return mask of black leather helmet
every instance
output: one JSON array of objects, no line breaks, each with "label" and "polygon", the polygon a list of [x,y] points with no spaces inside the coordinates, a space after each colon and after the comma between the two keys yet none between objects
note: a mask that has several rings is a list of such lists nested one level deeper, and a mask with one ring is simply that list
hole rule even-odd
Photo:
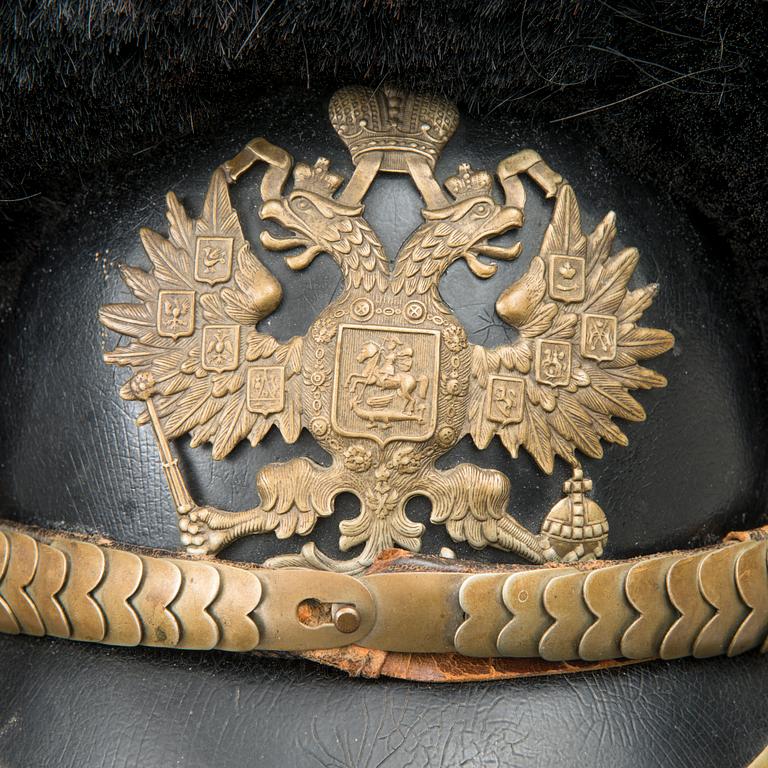
[{"label": "black leather helmet", "polygon": [[[376,28],[394,23],[395,9],[275,8],[249,20],[236,2],[219,28],[135,14],[129,26],[150,40],[146,62],[116,60],[77,16],[34,41],[32,19],[1,12],[12,53],[53,61],[69,35],[106,57],[91,77],[107,118],[100,127],[83,89],[85,59],[73,58],[75,128],[60,111],[21,136],[24,117],[69,97],[41,70],[38,90],[23,92],[23,69],[8,55],[7,180],[5,214],[7,248],[0,421],[0,759],[2,765],[518,765],[747,766],[768,741],[762,695],[768,615],[765,526],[765,295],[755,251],[762,219],[747,179],[763,134],[750,133],[764,106],[717,80],[730,115],[684,93],[654,90],[660,79],[714,89],[687,43],[709,43],[722,19],[693,34],[692,11],[655,23],[638,9],[573,10],[611,54],[563,54],[558,76],[535,34],[553,23],[545,9],[456,8],[419,26],[427,2],[399,10],[398,41],[381,48]],[[623,43],[680,58],[673,71],[632,59],[655,93],[603,109],[646,83],[603,67]],[[754,33],[742,18],[744,38],[721,51],[721,70],[753,57]],[[177,84],[156,78],[164,44],[178,42]],[[106,82],[147,71],[152,99]],[[95,25],[125,55],[127,44],[104,7]],[[65,146],[61,169],[53,166],[48,127]],[[534,109],[524,92],[538,88],[550,98]],[[41,158],[34,185],[23,175],[31,157]],[[566,15],[548,34],[577,34]],[[532,48],[503,59],[510,38]],[[455,55],[431,57],[446,34]],[[218,49],[234,70],[200,56]],[[328,55],[328,33],[350,38]]]}]

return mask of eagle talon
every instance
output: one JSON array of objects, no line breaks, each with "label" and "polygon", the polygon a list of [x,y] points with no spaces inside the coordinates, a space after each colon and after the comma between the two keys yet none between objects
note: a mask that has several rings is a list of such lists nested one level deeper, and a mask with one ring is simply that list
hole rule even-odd
[{"label": "eagle talon", "polygon": [[537,538],[541,547],[543,559],[547,562],[557,562],[561,559],[556,550],[551,545],[547,536],[542,534]]},{"label": "eagle talon", "polygon": [[576,547],[565,554],[561,559],[563,563],[573,563],[577,562],[581,560],[584,553],[584,548],[581,544]]},{"label": "eagle talon", "polygon": [[[385,103],[363,88],[334,95],[330,110],[334,127],[352,152],[355,173],[338,196],[343,180],[322,157],[311,167],[259,138],[213,175],[200,218],[190,218],[174,195],[168,197],[169,236],[145,229],[140,234],[153,269],[126,268],[122,276],[140,304],[107,304],[99,314],[105,327],[136,340],[105,354],[105,362],[139,368],[121,390],[124,399],[145,401],[140,423],[152,423],[168,485],[176,506],[182,543],[189,554],[212,555],[242,536],[272,532],[279,538],[310,534],[318,519],[332,516],[339,490],[349,490],[362,500],[359,517],[341,522],[342,546],[366,545],[354,568],[370,564],[381,551],[395,544],[418,551],[424,527],[408,519],[404,504],[415,494],[430,498],[431,522],[444,524],[451,538],[477,548],[492,546],[537,563],[571,563],[601,556],[609,526],[574,455],[577,448],[593,458],[602,455],[600,440],[626,445],[627,438],[611,419],[643,420],[646,414],[629,390],[665,386],[665,378],[635,363],[673,347],[671,333],[636,326],[656,287],[627,290],[639,256],[634,248],[614,253],[615,217],[610,213],[592,233],[583,232],[575,192],[530,149],[514,154],[496,166],[505,201],[496,199],[494,175],[463,163],[441,184],[431,170],[455,126],[455,110],[449,105],[385,89]],[[522,172],[557,199],[539,254],[531,259],[526,273],[503,291],[495,304],[499,318],[520,333],[520,339],[494,348],[468,342],[466,329],[439,295],[444,271],[461,258],[478,278],[492,278],[500,262],[518,258],[523,246],[490,244],[523,225],[525,200]],[[344,289],[313,322],[310,333],[284,343],[257,325],[278,307],[283,290],[247,242],[226,186],[257,162],[265,163],[259,217],[277,228],[259,235],[265,249],[280,252],[291,270],[302,270],[324,253],[340,268]],[[169,441],[191,432],[194,446],[211,442],[213,459],[223,459],[244,439],[256,446],[274,426],[292,444],[307,426],[333,460],[328,468],[302,457],[262,467],[255,479],[261,506],[233,513],[194,504]],[[512,485],[505,473],[464,463],[439,471],[435,462],[467,434],[482,449],[495,434],[515,459],[522,447],[550,475],[557,456],[574,465],[573,476],[536,535],[508,513]],[[399,248],[393,264],[364,213],[363,196],[379,171],[409,173],[425,199],[424,220]],[[364,446],[365,466],[347,460],[352,438],[380,444],[376,457]],[[425,117],[417,143],[403,120],[406,115]],[[292,167],[293,189],[284,191]],[[354,357],[358,338],[365,351]]]},{"label": "eagle talon", "polygon": [[178,525],[181,541],[188,555],[213,555],[219,552],[229,541],[228,533],[238,522],[234,520],[227,520],[229,514],[208,506],[197,506],[190,507],[179,507]]}]

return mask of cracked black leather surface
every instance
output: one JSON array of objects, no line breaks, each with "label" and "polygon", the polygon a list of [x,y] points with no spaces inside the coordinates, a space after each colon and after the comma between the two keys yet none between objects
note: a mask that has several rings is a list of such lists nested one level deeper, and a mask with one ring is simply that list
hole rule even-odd
[{"label": "cracked black leather surface", "polygon": [[[659,663],[564,677],[454,686],[354,680],[310,663],[208,654],[94,647],[61,641],[0,637],[0,766],[51,766],[371,766],[728,766],[746,764],[768,742],[768,714],[764,705],[768,665],[761,657]],[[43,241],[11,319],[1,328],[3,364],[0,368],[0,515],[53,528],[99,533],[122,542],[173,549],[179,545],[174,517],[151,434],[135,427],[136,405],[120,401],[116,389],[127,373],[106,367],[99,358],[117,339],[99,328],[95,313],[102,302],[129,299],[115,268],[119,261],[146,266],[137,231],[145,225],[165,231],[163,194],[173,189],[193,213],[199,211],[210,173],[254,136],[264,134],[307,162],[324,153],[347,175],[352,166],[326,120],[322,98],[294,100],[290,95],[265,100],[223,123],[219,132],[154,147],[119,167],[104,168],[69,205],[63,226],[29,234]],[[462,159],[489,170],[510,153],[531,144],[574,185],[587,225],[594,226],[610,208],[618,213],[619,245],[636,245],[642,252],[635,283],[659,282],[663,288],[643,324],[669,328],[677,337],[675,350],[651,364],[669,378],[668,389],[638,394],[649,421],[625,427],[631,446],[607,448],[605,460],[584,462],[611,523],[608,558],[711,543],[728,531],[765,523],[766,408],[758,364],[767,354],[749,319],[764,310],[744,303],[743,273],[723,243],[698,230],[657,190],[648,190],[607,168],[602,158],[567,131],[532,135],[527,125],[464,122],[438,165],[438,176],[445,179]],[[180,446],[185,473],[198,500],[233,509],[257,503],[253,477],[263,463],[305,454],[324,462],[323,452],[307,436],[287,447],[274,430],[257,449],[243,444],[224,462],[212,463],[208,450]],[[323,257],[298,274],[258,246],[257,175],[235,186],[233,196],[255,251],[284,284],[284,305],[260,327],[284,339],[303,330],[338,287],[337,269]],[[492,310],[498,292],[525,269],[548,221],[552,206],[530,185],[523,256],[485,284],[456,264],[442,283],[443,294],[478,343],[499,344],[505,332]],[[568,474],[564,465],[545,478],[525,455],[512,463],[498,442],[481,454],[464,441],[442,464],[468,460],[507,471],[512,479],[512,512],[536,531]],[[386,176],[367,198],[369,219],[391,250],[418,222],[419,199],[406,178]],[[233,547],[226,555],[252,561],[300,548],[303,541],[254,537]],[[353,516],[354,504],[347,498],[335,517],[320,522],[313,537],[325,551],[337,556],[338,516]],[[478,552],[452,544],[442,528],[430,528],[424,540],[425,553],[451,544],[460,555],[492,561],[512,558],[493,551]],[[408,511],[425,523],[429,511],[416,503]]]},{"label": "cracked black leather surface", "polygon": [[[148,266],[137,232],[144,225],[166,232],[164,195],[172,189],[192,212],[199,212],[211,172],[256,135],[266,135],[306,162],[324,153],[347,177],[352,170],[348,154],[328,123],[324,98],[294,100],[287,94],[264,102],[215,133],[155,148],[116,168],[104,169],[72,203],[66,223],[44,236],[46,243],[21,290],[17,311],[3,329],[6,366],[0,374],[0,435],[6,455],[0,466],[0,513],[31,522],[99,533],[126,543],[178,547],[178,534],[151,432],[134,426],[138,405],[121,401],[116,391],[129,372],[102,364],[101,354],[115,345],[118,336],[99,327],[96,314],[101,303],[133,299],[119,278],[117,263]],[[743,274],[717,242],[707,242],[663,196],[607,169],[597,152],[579,144],[578,135],[566,131],[532,136],[527,126],[478,124],[465,118],[438,165],[437,177],[445,179],[462,160],[492,171],[502,158],[531,144],[574,185],[586,227],[593,228],[610,209],[616,210],[619,234],[615,248],[636,245],[642,254],[632,285],[660,282],[661,291],[641,323],[674,331],[676,348],[650,364],[669,378],[668,388],[636,394],[649,416],[644,424],[620,423],[631,441],[628,448],[606,445],[604,460],[583,462],[611,524],[607,558],[713,543],[729,530],[758,525],[766,497],[761,471],[767,462],[763,436],[767,410],[755,361],[762,348],[749,319],[762,309],[743,303]],[[300,273],[290,271],[278,254],[263,251],[258,240],[258,172],[233,186],[233,199],[255,251],[285,288],[282,306],[259,325],[282,340],[303,332],[340,285],[338,268],[325,256]],[[530,184],[526,224],[519,234],[525,250],[515,263],[501,263],[494,279],[479,281],[461,262],[452,266],[440,290],[476,343],[499,345],[511,332],[492,311],[499,292],[522,273],[539,246],[553,206]],[[197,500],[233,510],[256,505],[255,472],[266,463],[306,454],[322,462],[328,459],[306,432],[296,445],[286,445],[274,429],[256,449],[243,442],[225,461],[212,462],[209,445],[193,451],[180,441],[184,470]],[[514,462],[497,439],[482,453],[466,439],[439,463],[444,467],[466,460],[508,471],[512,484],[511,512],[534,531],[560,494],[570,470],[560,461],[551,477],[544,475],[525,452]],[[383,173],[366,199],[366,214],[393,258],[398,244],[419,224],[421,200],[407,177]],[[254,560],[300,548],[300,541],[278,542],[271,536],[252,538],[233,547],[229,555]],[[337,556],[338,518],[356,514],[348,497],[336,516],[320,521],[313,535],[323,549]],[[423,550],[432,554],[451,542],[443,529],[430,527]],[[455,546],[459,555],[491,560],[509,559],[502,553]],[[408,509],[413,517],[427,523],[428,507],[415,500]]]},{"label": "cracked black leather surface", "polygon": [[763,696],[768,684],[768,666],[762,657],[670,662],[570,676],[475,684],[439,685],[357,680],[304,662],[142,649],[112,649],[56,640],[0,637],[0,678],[7,683],[0,698],[0,765],[7,768],[122,768],[126,766],[204,768],[374,768],[392,766],[415,768],[456,768],[586,766],[618,768],[729,768],[746,765],[765,747],[768,718]]}]

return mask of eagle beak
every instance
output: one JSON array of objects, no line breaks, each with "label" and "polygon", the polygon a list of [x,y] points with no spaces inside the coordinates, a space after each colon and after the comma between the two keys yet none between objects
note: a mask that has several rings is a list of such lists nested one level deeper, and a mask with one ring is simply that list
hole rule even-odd
[{"label": "eagle beak", "polygon": [[307,240],[295,237],[277,237],[265,230],[260,233],[260,240],[262,244],[266,249],[274,251],[282,251],[306,245]]},{"label": "eagle beak", "polygon": [[478,259],[476,255],[472,251],[468,251],[465,255],[465,259],[470,270],[474,274],[478,277],[485,279],[492,277],[497,272],[497,267],[495,263],[485,264]]},{"label": "eagle beak", "polygon": [[262,204],[259,213],[260,217],[265,220],[271,220],[280,222],[283,217],[285,212],[282,200],[268,200]]},{"label": "eagle beak", "polygon": [[[323,252],[323,248],[317,245],[311,244],[309,239],[300,235],[294,236],[278,237],[264,229],[260,234],[260,240],[263,246],[269,250],[276,251],[286,251],[294,248],[303,247],[304,251],[284,257],[286,262],[290,268],[297,271],[306,268],[314,259],[318,255]],[[274,221],[287,229],[297,230],[303,225],[284,204],[283,200],[268,200],[261,206],[260,215],[262,219]]]},{"label": "eagle beak", "polygon": [[285,257],[286,262],[290,268],[297,271],[305,268],[320,254],[324,252],[324,249],[320,246],[314,245],[303,250],[301,253]]},{"label": "eagle beak", "polygon": [[473,249],[479,253],[488,257],[506,261],[516,260],[522,251],[522,243],[519,242],[514,245],[509,247],[495,246],[490,245],[486,242],[475,245]]},{"label": "eagle beak", "polygon": [[491,278],[497,272],[497,265],[493,263],[485,264],[478,259],[478,254],[485,256],[507,261],[516,259],[520,254],[522,250],[522,243],[517,243],[513,246],[509,247],[493,246],[483,242],[473,245],[472,249],[465,253],[465,259],[470,270],[477,276],[483,279]]}]

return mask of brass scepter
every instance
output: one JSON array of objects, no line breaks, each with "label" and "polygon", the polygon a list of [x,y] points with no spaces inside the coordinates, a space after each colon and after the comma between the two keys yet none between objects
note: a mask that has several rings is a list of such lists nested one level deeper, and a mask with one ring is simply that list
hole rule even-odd
[{"label": "brass scepter", "polygon": [[131,389],[136,398],[145,403],[160,456],[166,481],[178,514],[182,516],[189,514],[196,506],[182,475],[180,470],[178,457],[174,453],[166,437],[152,398],[155,393],[155,383],[154,378],[150,372],[139,372],[130,382]]}]

